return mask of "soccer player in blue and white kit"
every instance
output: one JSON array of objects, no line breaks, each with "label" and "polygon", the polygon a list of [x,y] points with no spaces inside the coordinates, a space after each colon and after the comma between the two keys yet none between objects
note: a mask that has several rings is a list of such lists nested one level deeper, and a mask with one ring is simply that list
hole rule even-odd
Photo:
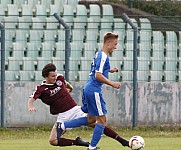
[{"label": "soccer player in blue and white kit", "polygon": [[[102,95],[102,86],[104,83],[118,89],[120,88],[121,84],[120,82],[114,82],[108,79],[108,75],[109,71],[111,73],[118,72],[118,68],[116,68],[110,69],[110,64],[108,55],[113,52],[116,48],[118,41],[118,35],[114,33],[110,32],[107,33],[105,33],[104,37],[104,41],[102,49],[97,52],[95,56],[92,64],[91,67],[89,79],[85,85],[83,89],[83,94],[82,99],[83,105],[81,108],[84,112],[89,114],[88,115],[86,119],[86,117],[84,117],[67,122],[61,123],[61,129],[57,131],[61,133],[64,129],[69,128],[77,127],[82,125],[86,125],[91,123],[96,122],[94,129],[93,135],[88,150],[97,150],[96,146],[101,138],[101,137],[104,132],[105,127],[107,124],[107,120],[106,115],[107,113],[106,104]],[[123,146],[127,146],[130,147],[127,144]]]}]

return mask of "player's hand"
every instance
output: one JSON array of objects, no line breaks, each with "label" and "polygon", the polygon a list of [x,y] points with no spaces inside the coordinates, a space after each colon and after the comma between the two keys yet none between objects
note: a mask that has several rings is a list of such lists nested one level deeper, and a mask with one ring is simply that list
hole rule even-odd
[{"label": "player's hand", "polygon": [[111,73],[118,72],[118,68],[116,67],[112,69],[111,68],[109,72]]},{"label": "player's hand", "polygon": [[32,107],[28,109],[30,110],[28,111],[32,112],[36,112],[36,111],[35,107]]},{"label": "player's hand", "polygon": [[119,82],[113,82],[112,85],[113,87],[119,89],[121,87],[121,83]]}]

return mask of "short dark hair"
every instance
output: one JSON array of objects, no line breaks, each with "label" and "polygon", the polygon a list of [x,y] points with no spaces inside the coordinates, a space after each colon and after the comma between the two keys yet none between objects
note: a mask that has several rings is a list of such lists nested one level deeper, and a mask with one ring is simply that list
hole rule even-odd
[{"label": "short dark hair", "polygon": [[45,77],[43,78],[48,77],[49,73],[49,72],[54,71],[56,71],[56,66],[54,64],[50,63],[48,64],[46,64],[42,70],[42,76]]},{"label": "short dark hair", "polygon": [[112,32],[108,32],[104,34],[104,43],[108,42],[106,41],[112,39],[117,39],[118,38],[118,34],[116,34]]}]

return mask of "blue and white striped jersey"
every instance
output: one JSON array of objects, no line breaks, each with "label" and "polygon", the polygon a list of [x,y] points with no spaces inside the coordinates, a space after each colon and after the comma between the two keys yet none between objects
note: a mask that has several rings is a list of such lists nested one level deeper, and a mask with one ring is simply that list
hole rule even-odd
[{"label": "blue and white striped jersey", "polygon": [[103,83],[99,81],[95,78],[95,73],[98,72],[102,73],[106,78],[108,78],[108,74],[110,70],[110,66],[109,59],[108,55],[106,54],[101,50],[99,50],[96,54],[93,61],[91,65],[90,75],[89,80],[88,80],[86,85],[83,87],[90,91],[100,92],[102,91],[102,87]]}]

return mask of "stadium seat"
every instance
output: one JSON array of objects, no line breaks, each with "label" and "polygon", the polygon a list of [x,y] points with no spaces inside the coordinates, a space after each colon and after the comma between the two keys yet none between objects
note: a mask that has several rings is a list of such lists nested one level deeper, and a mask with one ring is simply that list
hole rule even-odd
[{"label": "stadium seat", "polygon": [[63,10],[63,18],[62,18],[66,24],[69,24],[67,25],[71,28],[73,28],[73,24],[74,12],[73,7],[70,5],[64,5]]},{"label": "stadium seat", "polygon": [[109,57],[110,63],[110,67],[111,69],[117,67],[120,72],[121,69],[123,64],[123,60],[120,59],[116,57]]},{"label": "stadium seat", "polygon": [[22,60],[22,70],[25,71],[35,71],[35,62],[34,58],[28,57],[23,57]]},{"label": "stadium seat", "polygon": [[34,80],[37,81],[41,81],[45,79],[42,77],[42,71],[34,71]]},{"label": "stadium seat", "polygon": [[89,77],[90,72],[88,71],[78,71],[79,81],[86,81],[90,78]]},{"label": "stadium seat", "polygon": [[11,0],[1,0],[1,2],[0,3],[4,5],[9,4],[11,4]]},{"label": "stadium seat", "polygon": [[65,61],[60,58],[56,57],[52,57],[52,63],[55,64],[57,69],[58,73],[61,73],[61,75],[64,71]]},{"label": "stadium seat", "polygon": [[[41,5],[45,5],[47,9],[52,3],[52,0],[41,0],[40,3],[41,1]],[[60,6],[59,5],[59,7],[60,7]]]},{"label": "stadium seat", "polygon": [[18,17],[18,29],[20,30],[24,30],[28,32],[29,32],[29,31],[31,27],[31,20],[29,20],[25,17]]},{"label": "stadium seat", "polygon": [[75,13],[76,10],[76,6],[78,5],[78,0],[68,0],[67,3],[67,4],[72,6]]},{"label": "stadium seat", "polygon": [[31,27],[32,25],[32,30],[36,30],[36,34],[40,34],[38,35],[42,37],[43,35],[43,31],[45,26],[45,22],[41,22],[43,21],[39,18],[37,17],[32,17],[32,23]]},{"label": "stadium seat", "polygon": [[52,28],[52,30],[48,29],[49,30],[44,30],[43,35],[43,42],[50,43],[54,45],[57,39],[57,30],[53,30]]},{"label": "stadium seat", "polygon": [[54,16],[54,13],[56,13],[60,16],[62,16],[63,12],[63,5],[61,5],[51,4],[47,10],[47,13],[50,18],[54,18],[53,14]]},{"label": "stadium seat", "polygon": [[166,82],[176,82],[177,78],[177,74],[176,71],[164,71],[165,79]]},{"label": "stadium seat", "polygon": [[151,70],[154,71],[162,71],[163,69],[164,63],[164,59],[161,59],[152,57],[151,60]]},{"label": "stadium seat", "polygon": [[29,41],[30,42],[36,44],[36,47],[39,49],[41,46],[41,44],[43,36],[43,29],[41,34],[41,32],[39,32],[39,34],[37,30],[30,30]]},{"label": "stadium seat", "polygon": [[76,42],[83,43],[85,40],[85,30],[72,30],[72,42]]},{"label": "stadium seat", "polygon": [[174,59],[169,57],[165,57],[165,70],[168,71],[177,71],[177,66],[178,64],[177,59]]},{"label": "stadium seat", "polygon": [[140,29],[142,30],[151,32],[152,29],[151,24],[148,18],[139,18],[140,24]]},{"label": "stadium seat", "polygon": [[69,71],[69,80],[72,81],[78,81],[79,79],[78,75],[78,71]]},{"label": "stadium seat", "polygon": [[46,23],[45,22],[45,27],[46,29],[57,30],[59,26],[59,24],[56,19],[55,17],[47,17],[45,21]]},{"label": "stadium seat", "polygon": [[179,76],[178,81],[179,82],[181,82],[181,71],[178,71],[178,78]]},{"label": "stadium seat", "polygon": [[54,55],[58,58],[61,58],[61,60],[65,60],[65,42],[57,42],[55,45],[55,50],[56,50],[55,54],[57,55]]},{"label": "stadium seat", "polygon": [[117,72],[113,73],[109,73],[108,75],[108,79],[112,81],[117,81],[115,82],[121,81],[121,77],[120,72]]},{"label": "stadium seat", "polygon": [[[21,25],[26,27],[27,29],[27,26],[30,27],[32,23],[32,20],[31,19],[33,16],[32,6],[27,4],[22,4],[21,7],[21,17],[19,17],[19,22],[22,22],[21,23]],[[20,23],[19,23],[19,24],[20,27]]]},{"label": "stadium seat", "polygon": [[175,32],[173,31],[166,31],[166,44],[172,43],[173,44],[177,45],[177,36]]},{"label": "stadium seat", "polygon": [[94,43],[84,43],[83,54],[84,57],[88,57],[93,58],[97,49],[98,49],[98,45]]},{"label": "stadium seat", "polygon": [[151,55],[151,43],[140,43],[139,46],[139,51],[138,56],[140,57],[144,57],[148,59],[150,59]]},{"label": "stadium seat", "polygon": [[150,67],[150,59],[143,57],[139,57],[137,58],[138,60],[138,71],[146,71],[144,72],[149,71]]},{"label": "stadium seat", "polygon": [[123,60],[123,53],[124,49],[122,45],[123,44],[118,43],[120,44],[117,44],[117,47],[115,51],[114,49],[114,51],[111,55],[111,56],[116,58],[120,60]]},{"label": "stadium seat", "polygon": [[10,29],[5,29],[5,56],[6,58],[10,56],[10,54],[12,51],[12,44],[14,40],[13,40],[15,36],[15,31]]},{"label": "stadium seat", "polygon": [[97,22],[100,22],[101,16],[100,6],[97,4],[90,4],[89,7],[90,8],[89,11],[89,18],[90,18]]},{"label": "stadium seat", "polygon": [[96,31],[86,30],[86,43],[93,43],[91,44],[97,43],[98,39],[98,32]]},{"label": "stadium seat", "polygon": [[149,76],[150,74],[148,70],[146,71],[139,71],[138,69],[137,74],[137,78],[138,82],[148,82],[149,80]]},{"label": "stadium seat", "polygon": [[41,57],[37,57],[37,71],[41,71],[46,64],[51,63],[51,58]]},{"label": "stadium seat", "polygon": [[21,5],[25,4],[27,2],[24,0],[13,0],[13,2],[16,6],[17,5],[18,8],[21,8]]},{"label": "stadium seat", "polygon": [[85,29],[87,25],[87,10],[85,5],[76,5],[76,15],[74,19],[74,29]]},{"label": "stadium seat", "polygon": [[153,82],[153,81],[158,82],[162,82],[163,80],[164,75],[163,71],[156,71],[150,70],[150,81]]},{"label": "stadium seat", "polygon": [[74,58],[70,57],[69,57],[69,70],[75,72],[77,76],[77,74],[79,69],[79,65],[81,63]]},{"label": "stadium seat", "polygon": [[26,47],[27,41],[28,36],[29,38],[29,30],[27,30],[17,29],[15,35],[15,42],[18,42],[23,44],[24,46],[25,47]]},{"label": "stadium seat", "polygon": [[49,59],[53,57],[54,51],[56,49],[53,48],[53,44],[49,42],[45,42],[41,43],[41,48],[40,49],[41,53],[41,57],[43,57]]},{"label": "stadium seat", "polygon": [[133,43],[126,43],[125,46],[125,56],[131,58],[133,58],[133,50],[134,46],[133,48]]},{"label": "stadium seat", "polygon": [[39,57],[40,49],[41,48],[36,46],[38,45],[34,43],[27,43],[26,56],[29,57],[33,58],[34,60],[38,59],[36,58]]},{"label": "stadium seat", "polygon": [[121,18],[114,18],[114,23],[113,32],[119,35],[119,39],[118,43],[123,44],[124,44],[125,34],[125,24]]},{"label": "stadium seat", "polygon": [[18,81],[19,79],[19,72],[18,71],[14,71],[6,70],[5,73],[5,80],[8,81]]},{"label": "stadium seat", "polygon": [[61,29],[57,31],[58,37],[58,42],[64,42],[65,40],[65,30],[63,29]]},{"label": "stadium seat", "polygon": [[34,6],[35,8],[35,5],[39,3],[39,0],[27,0],[27,4],[33,8]]},{"label": "stadium seat", "polygon": [[21,59],[23,56],[24,58],[25,49],[24,45],[25,46],[23,43],[15,42],[14,41],[12,48],[12,55],[14,58]]},{"label": "stadium seat", "polygon": [[150,46],[151,48],[151,43],[152,33],[149,31],[147,31],[143,30],[142,32],[142,29],[139,33],[140,39],[140,43],[146,44]]},{"label": "stadium seat", "polygon": [[82,57],[83,45],[83,43],[76,42],[72,42],[71,44],[70,42],[70,57],[77,60],[80,60],[80,57]]},{"label": "stadium seat", "polygon": [[22,81],[34,81],[35,77],[34,72],[32,71],[21,71],[23,70],[19,71],[19,80]]},{"label": "stadium seat", "polygon": [[80,69],[81,71],[85,71],[89,72],[90,70],[93,59],[94,58],[86,57],[81,57],[80,62]]},{"label": "stadium seat", "polygon": [[164,37],[162,32],[160,31],[154,31],[152,32],[153,36],[153,44],[160,44],[164,46]]},{"label": "stadium seat", "polygon": [[47,16],[47,14],[46,5],[42,4],[36,4],[35,7],[35,9],[33,9],[35,14],[35,17],[40,19],[42,23],[46,21],[45,20]]},{"label": "stadium seat", "polygon": [[126,30],[126,39],[125,43],[132,43],[133,44],[134,39],[134,35],[133,30]]},{"label": "stadium seat", "polygon": [[4,18],[5,14],[5,6],[2,4],[0,4],[0,22],[2,22]]},{"label": "stadium seat", "polygon": [[155,58],[164,59],[165,55],[164,57],[164,45],[163,44],[155,43],[153,44],[152,45],[152,57]]},{"label": "stadium seat", "polygon": [[131,57],[132,58],[128,57],[124,57],[123,70],[126,71],[132,71],[133,69],[133,58]]},{"label": "stadium seat", "polygon": [[177,52],[178,48],[177,45],[173,44],[166,44],[166,57],[170,57],[176,59],[177,57]]},{"label": "stadium seat", "polygon": [[133,80],[133,72],[131,71],[123,71],[125,70],[121,71],[121,80],[124,82],[132,82]]},{"label": "stadium seat", "polygon": [[97,35],[100,27],[100,22],[97,21],[92,18],[89,18],[87,24],[87,30],[90,31],[94,32],[96,34],[97,32]]},{"label": "stadium seat", "polygon": [[19,71],[20,69],[21,60],[16,58],[17,57],[8,57],[8,70],[11,71]]},{"label": "stadium seat", "polygon": [[113,23],[114,15],[112,6],[109,4],[102,4],[102,19],[109,20],[109,22]]},{"label": "stadium seat", "polygon": [[34,59],[30,57],[23,57],[22,70],[19,71],[20,76],[20,80],[23,81],[29,81],[34,80],[34,78],[35,64]]}]

